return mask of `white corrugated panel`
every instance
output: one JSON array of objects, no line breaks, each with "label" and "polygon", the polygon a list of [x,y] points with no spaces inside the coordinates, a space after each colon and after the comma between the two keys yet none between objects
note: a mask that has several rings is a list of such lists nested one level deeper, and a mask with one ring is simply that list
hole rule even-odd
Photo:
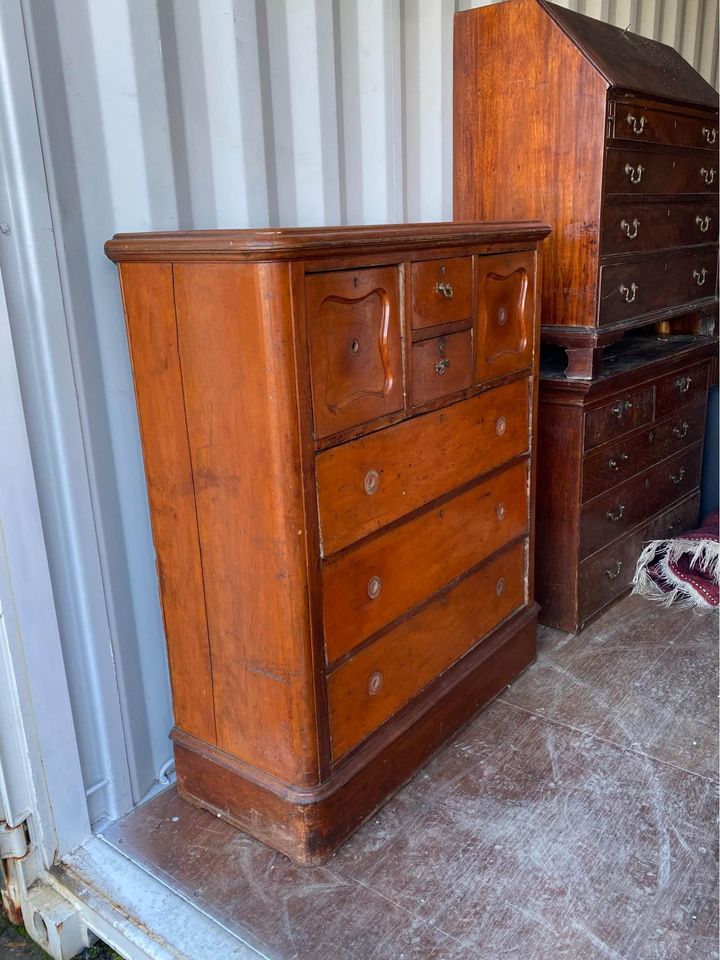
[{"label": "white corrugated panel", "polygon": [[[452,190],[452,33],[454,11],[481,4],[456,0],[23,0],[59,260],[72,361],[87,465],[73,461],[67,469],[86,473],[104,586],[106,623],[83,621],[72,612],[77,599],[61,591],[56,598],[63,622],[77,631],[112,635],[134,800],[143,795],[170,754],[166,738],[170,722],[169,691],[141,455],[123,319],[114,267],[103,256],[103,242],[116,232],[155,229],[309,225],[450,219]],[[567,6],[675,45],[710,81],[718,76],[717,0],[576,0]],[[87,787],[112,781],[112,766],[92,742],[100,703],[85,688],[96,681],[91,672],[75,684],[74,697]],[[78,636],[65,635],[67,656],[77,673],[83,666],[70,651]],[[51,510],[52,496],[40,490],[45,511]],[[39,464],[54,451],[34,449]],[[95,811],[97,817],[113,808],[108,802]],[[29,410],[30,421],[43,411]]]}]

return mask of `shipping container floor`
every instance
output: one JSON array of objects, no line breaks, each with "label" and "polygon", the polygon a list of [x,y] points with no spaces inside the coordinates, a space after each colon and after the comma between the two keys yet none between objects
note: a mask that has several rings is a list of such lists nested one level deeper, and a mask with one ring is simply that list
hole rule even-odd
[{"label": "shipping container floor", "polygon": [[172,788],[112,827],[104,834],[107,841],[265,956],[274,960],[591,960],[707,960],[718,957],[716,837],[718,774],[717,710],[718,622],[716,615],[664,609],[638,598],[627,598],[577,638],[541,627],[538,661],[480,715],[322,867],[302,868],[210,815],[185,805]]}]

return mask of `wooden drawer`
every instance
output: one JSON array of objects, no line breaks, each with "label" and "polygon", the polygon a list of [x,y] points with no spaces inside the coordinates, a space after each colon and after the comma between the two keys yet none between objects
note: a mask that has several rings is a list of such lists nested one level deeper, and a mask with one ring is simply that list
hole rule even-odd
[{"label": "wooden drawer", "polygon": [[701,464],[702,444],[698,443],[672,458],[647,470],[584,506],[581,512],[580,525],[580,559],[583,559],[613,541],[669,504],[683,497],[696,488],[699,483]]},{"label": "wooden drawer", "polygon": [[640,530],[629,534],[579,566],[579,619],[581,624],[625,592],[631,587],[638,559],[645,543],[653,539],[664,539],[680,531],[691,529],[697,522],[699,493],[665,511]]},{"label": "wooden drawer", "polygon": [[472,314],[472,257],[464,257],[411,263],[410,268],[411,308],[411,325],[414,330],[471,318]]},{"label": "wooden drawer", "polygon": [[416,405],[442,397],[451,395],[470,387],[472,383],[472,331],[468,330],[414,343],[412,347],[412,403]]},{"label": "wooden drawer", "polygon": [[322,577],[325,646],[328,663],[338,659],[358,644],[508,543],[526,532],[528,524],[528,494],[527,463],[523,461],[380,536],[368,540],[324,565]]},{"label": "wooden drawer", "polygon": [[583,466],[583,501],[590,500],[642,471],[676,453],[683,448],[703,439],[706,409],[703,403],[688,410],[615,442],[586,456]]},{"label": "wooden drawer", "polygon": [[653,385],[617,396],[607,403],[585,413],[584,449],[587,450],[618,437],[634,429],[652,421],[654,413],[654,389]]},{"label": "wooden drawer", "polygon": [[531,366],[534,328],[534,302],[535,252],[530,251],[513,254],[479,257],[477,261],[477,332],[476,381],[480,382]]},{"label": "wooden drawer", "polygon": [[404,405],[398,268],[387,268],[337,271],[309,276],[306,280],[306,306],[315,432],[316,437],[323,437],[402,409]]},{"label": "wooden drawer", "polygon": [[716,199],[672,202],[624,203],[607,204],[603,211],[601,234],[601,255],[639,252],[706,243],[715,239],[718,234],[718,204]]},{"label": "wooden drawer", "polygon": [[699,402],[706,403],[709,374],[709,366],[705,364],[688,369],[672,375],[659,382],[656,387],[656,416],[662,416],[680,408]]},{"label": "wooden drawer", "polygon": [[489,472],[528,450],[529,396],[527,379],[521,379],[444,408],[394,425],[376,433],[320,453],[316,459],[317,486],[322,550],[326,556],[467,482]]},{"label": "wooden drawer", "polygon": [[640,101],[629,103],[614,103],[611,124],[611,136],[614,140],[656,143],[668,145],[707,148],[717,144],[718,126],[718,117],[711,114],[705,117],[680,114],[666,111],[657,105]]},{"label": "wooden drawer", "polygon": [[470,649],[481,638],[526,602],[526,546],[522,542],[504,552],[367,647],[331,673],[327,679],[332,753],[335,761],[360,742]]},{"label": "wooden drawer", "polygon": [[607,150],[605,176],[605,195],[622,194],[716,194],[718,186],[718,162],[716,157],[701,154],[655,153],[612,148]]},{"label": "wooden drawer", "polygon": [[621,322],[663,308],[677,306],[715,296],[717,276],[717,248],[701,248],[684,251],[676,251],[626,263],[608,265],[601,267],[599,321],[600,325]]}]

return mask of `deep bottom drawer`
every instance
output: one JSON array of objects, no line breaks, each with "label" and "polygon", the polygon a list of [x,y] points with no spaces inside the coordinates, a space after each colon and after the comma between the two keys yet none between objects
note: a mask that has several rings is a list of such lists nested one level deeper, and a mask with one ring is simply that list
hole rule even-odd
[{"label": "deep bottom drawer", "polygon": [[500,554],[451,589],[443,593],[417,613],[363,649],[329,675],[327,683],[333,758],[336,760],[361,741],[470,649],[504,619],[526,602],[526,540]]},{"label": "deep bottom drawer", "polygon": [[579,575],[579,619],[582,624],[630,588],[639,556],[645,543],[653,539],[664,539],[694,526],[697,520],[700,494],[696,493],[691,497],[673,506],[653,519],[643,528],[628,535],[581,564]]}]

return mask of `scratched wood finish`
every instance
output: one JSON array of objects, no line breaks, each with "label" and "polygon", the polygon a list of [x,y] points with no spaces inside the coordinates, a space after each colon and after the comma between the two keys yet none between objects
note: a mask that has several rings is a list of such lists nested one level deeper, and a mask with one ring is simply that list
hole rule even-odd
[{"label": "scratched wood finish", "polygon": [[[473,359],[480,314],[473,282],[476,259],[524,265],[526,287],[534,288],[537,247],[550,228],[538,223],[341,229],[326,231],[247,231],[115,238],[106,249],[120,262],[134,365],[177,716],[173,736],[179,792],[304,863],[322,860],[482,704],[497,694],[533,657],[537,609],[531,598],[533,371],[531,367],[474,377]],[[357,678],[368,656],[388,679],[369,710]],[[521,303],[530,343],[539,322],[532,297]],[[416,313],[432,324],[411,330]],[[416,307],[408,294],[415,266]],[[432,284],[452,284],[439,294]]]},{"label": "scratched wood finish", "polygon": [[186,425],[178,347],[172,272],[168,264],[123,264],[120,273],[141,433],[165,631],[172,640],[168,647],[175,724],[209,743],[216,743],[215,710],[213,679],[191,460]]},{"label": "scratched wood finish", "polygon": [[[543,337],[567,349],[567,376],[590,380],[601,368],[603,348],[630,328],[653,322],[668,323],[678,331],[700,301],[707,310],[707,321],[717,314],[716,246],[686,270],[685,247],[717,239],[717,232],[701,235],[678,214],[674,231],[656,217],[620,217],[617,226],[627,242],[608,223],[608,201],[627,203],[656,199],[671,205],[695,195],[699,207],[716,197],[720,170],[717,153],[718,95],[679,55],[666,46],[540,0],[509,0],[455,14],[455,218],[533,215],[548,219],[555,227],[545,247],[542,289]],[[636,259],[645,251],[669,247],[674,252],[658,265]],[[705,285],[696,287],[692,281],[694,269],[705,270]]]},{"label": "scratched wood finish", "polygon": [[[631,337],[611,347],[604,372],[592,382],[568,380],[562,373],[563,357],[546,358],[541,372],[536,517],[536,593],[543,623],[575,633],[626,593],[644,538],[670,535],[668,524],[676,523],[673,533],[696,524],[702,448],[705,430],[708,372],[718,341],[710,337],[677,336],[665,340]],[[679,388],[685,388],[689,400],[685,403]],[[656,402],[661,395],[668,398],[662,405]]]}]

